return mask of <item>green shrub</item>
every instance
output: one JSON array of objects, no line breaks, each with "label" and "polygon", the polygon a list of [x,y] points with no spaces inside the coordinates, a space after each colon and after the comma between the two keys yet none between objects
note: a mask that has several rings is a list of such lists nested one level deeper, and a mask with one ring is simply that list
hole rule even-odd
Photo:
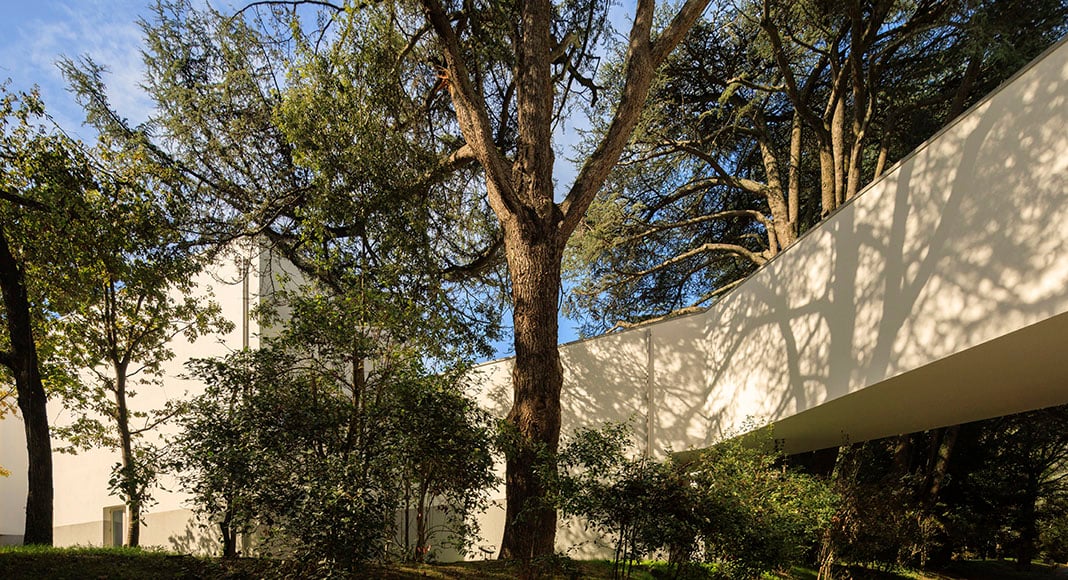
[{"label": "green shrub", "polygon": [[[612,425],[600,430],[579,430],[561,453],[560,501],[564,512],[586,518],[596,528],[615,539],[616,576],[628,576],[630,563],[645,555],[666,551],[677,573],[683,572],[694,563],[712,563],[717,576],[733,578],[750,578],[800,561],[826,526],[834,510],[833,497],[824,483],[810,476],[781,469],[778,455],[769,452],[771,436],[765,432],[742,439],[732,439],[700,453],[659,462],[634,454],[625,425]],[[712,573],[706,568],[691,570],[698,575]]]},{"label": "green shrub", "polygon": [[1045,505],[1047,517],[1040,522],[1039,541],[1042,556],[1046,561],[1054,563],[1068,563],[1068,495],[1058,495]]},{"label": "green shrub", "polygon": [[[483,489],[495,483],[491,450],[491,421],[459,388],[460,371],[428,376],[417,362],[394,359],[365,374],[359,365],[342,365],[340,360],[323,357],[325,349],[294,349],[291,344],[268,344],[264,349],[193,363],[192,370],[208,387],[193,403],[176,446],[184,485],[193,495],[196,509],[222,531],[227,555],[234,555],[236,535],[255,533],[261,551],[295,555],[322,565],[322,570],[353,569],[362,563],[400,553],[418,559],[430,558],[430,540],[462,549],[465,536],[474,532],[472,515],[485,503]],[[397,526],[397,511],[408,505],[416,512],[414,542],[407,525]],[[448,529],[431,529],[427,515],[433,509],[448,508]]]}]

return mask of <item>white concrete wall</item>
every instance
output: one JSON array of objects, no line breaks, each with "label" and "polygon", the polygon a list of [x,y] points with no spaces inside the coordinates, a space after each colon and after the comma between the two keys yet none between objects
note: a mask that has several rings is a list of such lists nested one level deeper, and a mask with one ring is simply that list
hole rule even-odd
[{"label": "white concrete wall", "polygon": [[[1049,373],[1024,385],[1017,352],[994,343],[1018,332],[1040,332],[1035,328],[1068,310],[1068,46],[1064,42],[916,151],[849,204],[701,316],[707,364],[703,389],[688,390],[674,409],[704,407],[707,424],[691,420],[688,433],[666,432],[663,443],[677,447],[705,445],[750,415],[768,422],[779,421],[900,377],[893,388],[905,402],[896,418],[881,425],[889,410],[882,399],[808,426],[806,433],[782,434],[797,450],[969,421],[1068,401],[1063,361],[1040,365],[1044,341],[1036,333],[1032,353],[1024,357]],[[962,365],[957,355],[990,343],[983,361]],[[935,364],[954,371],[934,383],[924,369]]]},{"label": "white concrete wall", "polygon": [[[133,387],[138,394],[128,401],[132,410],[146,410],[161,407],[167,400],[182,400],[203,392],[200,382],[182,378],[187,373],[184,365],[189,359],[224,355],[242,347],[244,332],[248,332],[251,347],[257,344],[259,329],[254,321],[243,321],[244,295],[242,282],[243,270],[235,261],[235,255],[228,255],[194,279],[200,293],[211,296],[219,304],[225,317],[234,323],[234,330],[225,334],[205,336],[190,344],[182,335],[171,342],[175,357],[164,365],[164,380],[161,387]],[[122,504],[118,497],[108,494],[107,483],[113,466],[121,460],[118,451],[95,449],[77,455],[53,454],[55,545],[102,545],[104,541],[104,507]],[[0,535],[22,536],[26,494],[26,451],[21,419],[16,416],[0,420],[0,464],[13,472],[9,478],[0,478]],[[142,533],[142,546],[157,545],[174,549],[199,545],[199,529],[188,525],[188,495],[181,491],[173,477],[165,476],[161,478],[162,489],[152,490],[154,504],[148,508]],[[55,399],[49,401],[50,425],[64,425],[76,418]],[[251,299],[253,305],[257,302],[256,260],[253,259]],[[165,426],[159,434],[174,433],[174,426]]]},{"label": "white concrete wall", "polygon": [[0,422],[0,465],[12,473],[9,477],[0,477],[0,544],[21,543],[25,519],[25,503],[27,492],[27,453],[25,442],[24,426],[20,417],[16,414],[5,416]]}]

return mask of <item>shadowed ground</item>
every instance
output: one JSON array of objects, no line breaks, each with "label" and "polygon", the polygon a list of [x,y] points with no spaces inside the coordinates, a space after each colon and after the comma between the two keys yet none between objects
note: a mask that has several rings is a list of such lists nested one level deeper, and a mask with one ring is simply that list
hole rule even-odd
[{"label": "shadowed ground", "polygon": [[[226,561],[130,548],[0,548],[0,578],[48,578],[58,580],[91,578],[113,580],[152,578],[163,580],[184,579],[230,580],[260,578],[310,578],[318,576],[314,568],[292,561],[248,558]],[[956,561],[947,570],[922,572],[880,572],[857,566],[841,567],[835,577],[878,580],[914,579],[919,580],[1030,580],[1068,578],[1068,567],[1035,564],[1029,571],[1018,571],[1013,563],[1000,561]],[[350,576],[355,579],[399,580],[413,578],[464,579],[500,579],[515,578],[520,570],[515,562],[487,561],[437,565],[398,564],[386,566],[370,565]],[[604,561],[574,561],[563,558],[538,563],[542,578],[612,578],[612,563]],[[660,565],[635,565],[631,578],[637,580],[670,578],[673,574]],[[811,570],[796,568],[788,573],[764,577],[770,580],[805,580],[816,577]]]}]

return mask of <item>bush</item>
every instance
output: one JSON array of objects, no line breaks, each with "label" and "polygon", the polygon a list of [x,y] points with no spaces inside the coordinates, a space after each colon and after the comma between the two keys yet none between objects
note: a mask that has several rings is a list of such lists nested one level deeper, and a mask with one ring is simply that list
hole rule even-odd
[{"label": "bush", "polygon": [[1039,541],[1042,555],[1045,560],[1052,563],[1068,563],[1068,496],[1061,494],[1048,501],[1046,507],[1047,516],[1040,522]]},{"label": "bush", "polygon": [[768,451],[773,448],[770,430],[766,429],[743,438],[734,438],[701,453],[700,457],[685,467],[688,477],[700,500],[697,510],[699,536],[705,561],[720,563],[720,574],[734,578],[758,577],[764,572],[784,568],[801,561],[827,526],[834,511],[834,498],[824,482],[806,474],[789,471],[781,467],[781,456]]},{"label": "bush", "polygon": [[[234,555],[237,533],[256,533],[262,550],[290,553],[322,563],[325,569],[351,569],[366,561],[384,558],[398,544],[410,556],[427,557],[433,531],[455,536],[451,541],[462,546],[462,535],[472,533],[471,516],[483,503],[482,489],[494,483],[489,419],[458,389],[458,372],[429,376],[414,362],[385,364],[358,380],[347,382],[337,366],[293,354],[294,350],[274,344],[258,351],[237,353],[220,360],[195,361],[191,370],[208,385],[204,395],[194,400],[177,447],[185,486],[193,493],[196,510],[220,527],[228,555]],[[398,543],[397,514],[402,505],[413,503],[420,523],[413,550],[407,534]],[[436,503],[450,508],[451,530],[431,530],[422,518]]]},{"label": "bush", "polygon": [[616,538],[616,576],[629,576],[629,562],[656,552],[668,552],[677,573],[696,562],[713,564],[717,575],[733,578],[750,578],[800,561],[826,526],[834,508],[832,495],[823,481],[779,468],[779,456],[766,451],[772,442],[767,432],[741,439],[733,439],[688,457],[677,456],[661,462],[635,456],[625,426],[613,425],[600,430],[580,430],[561,453],[560,502],[565,513],[584,517],[602,532]]}]

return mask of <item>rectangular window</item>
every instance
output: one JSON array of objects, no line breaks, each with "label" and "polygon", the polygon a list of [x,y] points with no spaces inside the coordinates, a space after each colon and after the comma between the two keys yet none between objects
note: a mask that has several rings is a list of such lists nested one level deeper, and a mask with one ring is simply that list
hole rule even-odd
[{"label": "rectangular window", "polygon": [[104,519],[105,523],[104,538],[104,546],[123,546],[125,528],[124,524],[125,510],[125,506],[120,505],[104,508]]}]

